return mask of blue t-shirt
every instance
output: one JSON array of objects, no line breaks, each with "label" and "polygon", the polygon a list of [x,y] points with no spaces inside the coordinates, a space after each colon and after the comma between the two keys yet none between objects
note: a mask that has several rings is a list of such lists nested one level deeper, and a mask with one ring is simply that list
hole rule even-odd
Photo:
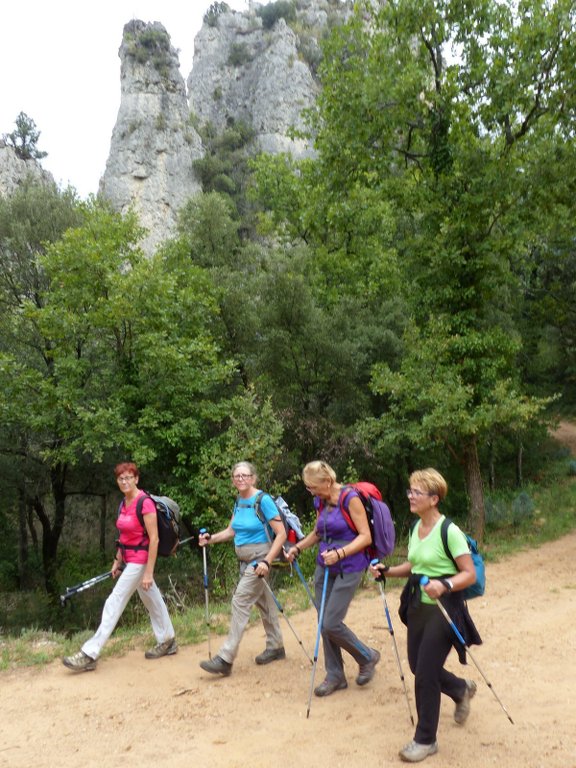
[{"label": "blue t-shirt", "polygon": [[[256,513],[256,500],[259,492],[246,499],[238,497],[235,503],[231,525],[235,533],[234,542],[235,546],[242,546],[248,544],[257,544],[269,542],[270,538],[265,527],[259,519]],[[265,493],[261,499],[260,508],[264,518],[268,521],[279,517],[279,512],[271,496]]]}]

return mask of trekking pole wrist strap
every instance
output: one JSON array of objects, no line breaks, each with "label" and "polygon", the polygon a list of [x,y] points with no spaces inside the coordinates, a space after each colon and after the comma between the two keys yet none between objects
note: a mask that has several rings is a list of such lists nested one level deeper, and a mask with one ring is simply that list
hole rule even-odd
[{"label": "trekking pole wrist strap", "polygon": [[301,549],[298,544],[295,544],[294,547],[299,555],[301,555]]},{"label": "trekking pole wrist strap", "polygon": [[260,564],[265,564],[269,571],[270,569],[270,563],[264,559],[260,561]]}]

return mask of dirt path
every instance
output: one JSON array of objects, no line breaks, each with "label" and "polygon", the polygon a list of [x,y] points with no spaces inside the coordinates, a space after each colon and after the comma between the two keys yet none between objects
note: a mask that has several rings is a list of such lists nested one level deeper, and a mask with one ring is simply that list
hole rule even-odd
[{"label": "dirt path", "polygon": [[[74,675],[57,662],[43,668],[0,673],[0,766],[15,768],[95,768],[104,765],[173,767],[236,768],[278,763],[284,768],[318,767],[353,768],[400,766],[397,750],[412,737],[412,728],[379,593],[372,584],[355,598],[348,617],[349,624],[383,654],[374,682],[361,689],[354,684],[355,665],[347,663],[349,688],[324,699],[313,698],[309,720],[306,716],[311,667],[286,623],[282,621],[288,658],[265,667],[256,667],[252,658],[263,649],[263,631],[259,624],[247,632],[231,677],[220,679],[204,674],[197,663],[208,654],[206,644],[182,648],[177,656],[152,662],[144,660],[141,651],[102,661],[95,672]],[[439,733],[440,752],[424,763],[439,768],[494,768],[576,768],[576,578],[574,572],[576,534],[489,566],[486,596],[471,603],[472,613],[485,641],[473,655],[516,723],[512,725],[473,664],[465,672],[479,684],[467,725],[459,728],[452,720],[453,704],[443,700]],[[396,585],[387,594],[413,711],[413,681],[405,657],[405,632],[396,614],[399,590]],[[315,642],[315,616],[310,610],[290,618],[310,654]],[[451,653],[450,668],[463,670]],[[316,681],[321,682],[323,670],[319,663]],[[213,653],[218,649],[218,638],[212,638]]]}]

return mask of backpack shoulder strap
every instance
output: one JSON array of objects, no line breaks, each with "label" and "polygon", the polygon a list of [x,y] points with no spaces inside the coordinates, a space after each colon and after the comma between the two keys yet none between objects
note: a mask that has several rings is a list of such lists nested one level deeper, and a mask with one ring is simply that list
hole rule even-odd
[{"label": "backpack shoulder strap", "polygon": [[264,491],[259,491],[256,496],[255,505],[254,503],[255,508],[255,512],[258,519],[265,526],[267,522],[261,508],[262,499],[266,495]]},{"label": "backpack shoulder strap", "polygon": [[448,527],[452,524],[452,520],[446,517],[443,521],[441,527],[441,536],[444,549],[446,554],[450,559],[458,571],[458,566],[449,548],[448,541]]},{"label": "backpack shoulder strap", "polygon": [[138,498],[136,506],[136,514],[139,521],[146,534],[146,527],[144,521],[143,512],[142,512],[145,499],[150,499],[154,502],[151,496],[148,492],[144,491],[143,495]]},{"label": "backpack shoulder strap", "polygon": [[354,533],[358,533],[357,529],[347,508],[347,504],[350,494],[354,489],[349,486],[344,486],[341,492],[339,500],[340,510],[346,522],[350,528]]}]

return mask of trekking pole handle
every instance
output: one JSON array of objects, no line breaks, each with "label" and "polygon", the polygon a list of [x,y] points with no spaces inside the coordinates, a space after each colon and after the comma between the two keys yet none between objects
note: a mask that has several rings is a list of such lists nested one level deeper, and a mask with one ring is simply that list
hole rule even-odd
[{"label": "trekking pole handle", "polygon": [[[384,582],[384,584],[386,580],[385,578],[384,571],[380,571],[378,576],[374,578],[376,582]],[[370,565],[374,567],[375,566],[379,564],[380,562],[378,558],[375,558],[370,561]]]},{"label": "trekking pole handle", "polygon": [[428,576],[422,576],[420,579],[420,585],[423,586],[427,585],[428,584],[430,580]]},{"label": "trekking pole handle", "polygon": [[202,528],[199,530],[199,534],[202,536],[206,536],[208,541],[211,537],[211,534],[208,532],[206,528]]}]

